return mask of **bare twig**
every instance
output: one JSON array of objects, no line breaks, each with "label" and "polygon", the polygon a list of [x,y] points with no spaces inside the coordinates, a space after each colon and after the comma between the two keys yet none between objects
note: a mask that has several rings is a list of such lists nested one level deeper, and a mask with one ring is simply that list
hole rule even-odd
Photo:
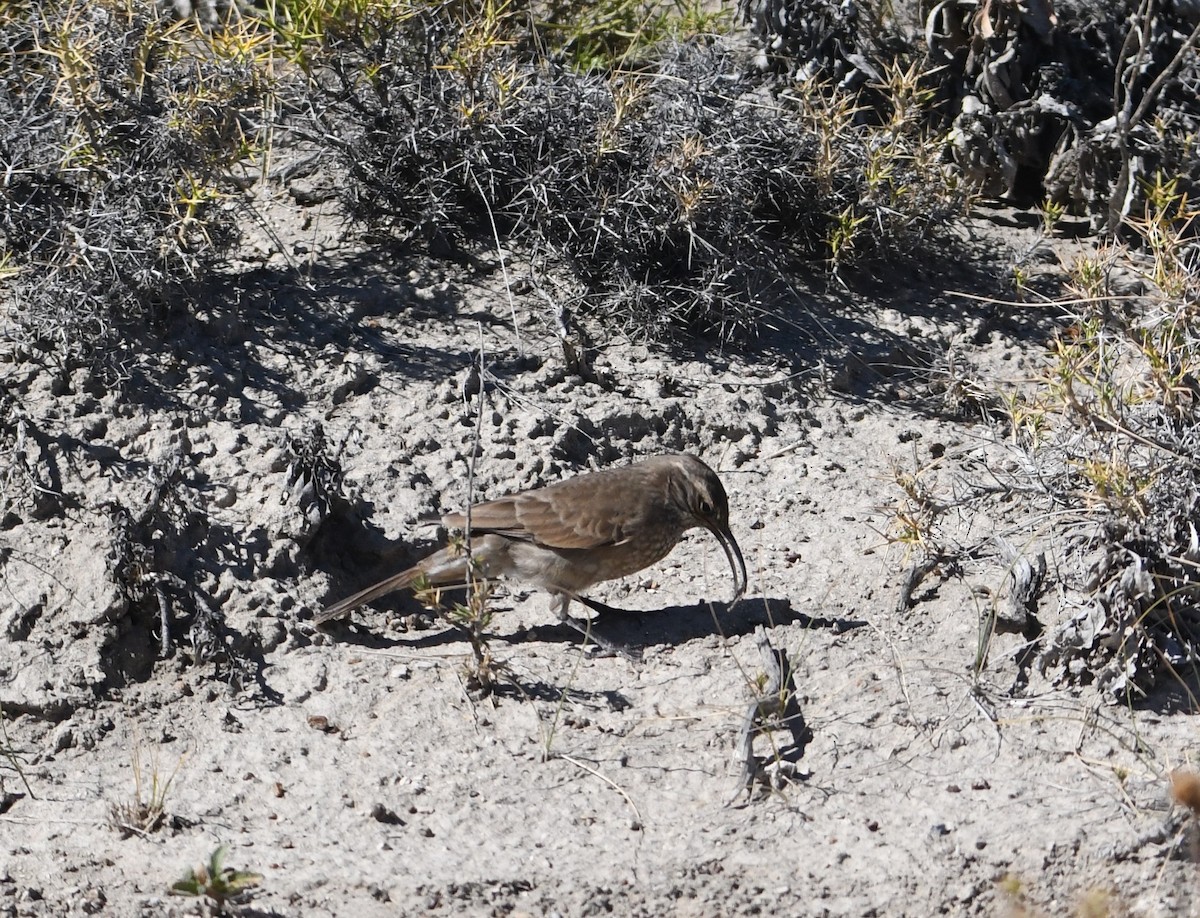
[{"label": "bare twig", "polygon": [[561,754],[557,757],[598,778],[618,792],[624,799],[632,811],[635,817],[634,828],[638,831],[643,831],[644,822],[640,811],[628,793],[614,781],[603,774],[596,769],[569,755]]},{"label": "bare twig", "polygon": [[756,642],[762,661],[765,680],[756,693],[756,697],[747,705],[737,743],[737,758],[742,763],[738,794],[751,789],[759,772],[759,763],[753,752],[753,740],[756,735],[779,726],[785,726],[791,731],[795,747],[802,748],[805,738],[803,715],[798,704],[791,666],[787,651],[773,649],[764,627],[760,625],[755,632]]}]

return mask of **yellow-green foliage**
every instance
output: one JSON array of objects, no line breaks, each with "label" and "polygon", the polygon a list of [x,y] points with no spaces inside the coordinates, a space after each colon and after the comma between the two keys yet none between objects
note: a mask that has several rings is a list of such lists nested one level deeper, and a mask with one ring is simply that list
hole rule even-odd
[{"label": "yellow-green foliage", "polygon": [[732,15],[724,8],[710,9],[698,0],[567,0],[551,4],[545,17],[538,21],[538,31],[549,49],[566,55],[576,69],[587,71],[635,67],[658,46],[672,40],[685,40],[698,35],[729,32],[732,26]]}]

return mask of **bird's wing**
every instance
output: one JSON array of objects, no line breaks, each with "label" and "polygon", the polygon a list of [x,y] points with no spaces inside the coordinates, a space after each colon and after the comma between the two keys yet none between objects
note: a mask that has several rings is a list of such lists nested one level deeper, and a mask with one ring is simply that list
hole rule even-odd
[{"label": "bird's wing", "polygon": [[[629,511],[628,494],[612,493],[603,476],[592,475],[561,482],[550,486],[505,497],[473,506],[471,512],[471,532],[492,532],[509,538],[527,540],[548,547],[566,549],[589,549],[623,542],[631,523],[636,524]],[[449,513],[442,518],[447,526],[461,528],[467,524],[463,513]]]}]

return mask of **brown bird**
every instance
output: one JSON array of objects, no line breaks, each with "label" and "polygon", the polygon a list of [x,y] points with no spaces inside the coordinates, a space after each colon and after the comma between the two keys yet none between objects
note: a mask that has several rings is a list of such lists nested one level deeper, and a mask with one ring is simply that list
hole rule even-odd
[{"label": "brown bird", "polygon": [[[561,620],[585,630],[567,611],[573,598],[600,612],[608,608],[579,595],[594,584],[630,575],[666,557],[687,530],[701,526],[712,532],[723,547],[735,578],[735,601],[746,589],[747,574],[741,551],[730,530],[728,497],[717,475],[701,460],[689,454],[670,454],[646,459],[620,468],[593,472],[470,507],[470,552],[461,544],[440,549],[411,567],[330,606],[316,616],[317,625],[339,617],[390,592],[411,586],[423,577],[430,586],[463,586],[473,570],[482,579],[506,577],[536,585],[551,593],[552,607]],[[448,513],[441,518],[446,527],[464,529],[468,522],[465,513]]]}]

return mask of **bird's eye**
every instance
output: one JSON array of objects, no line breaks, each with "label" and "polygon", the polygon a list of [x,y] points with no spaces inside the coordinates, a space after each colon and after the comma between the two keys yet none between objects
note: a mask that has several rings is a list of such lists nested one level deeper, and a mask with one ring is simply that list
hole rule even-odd
[{"label": "bird's eye", "polygon": [[697,507],[700,514],[704,516],[710,516],[713,511],[713,504],[707,499],[702,497],[699,500]]}]

